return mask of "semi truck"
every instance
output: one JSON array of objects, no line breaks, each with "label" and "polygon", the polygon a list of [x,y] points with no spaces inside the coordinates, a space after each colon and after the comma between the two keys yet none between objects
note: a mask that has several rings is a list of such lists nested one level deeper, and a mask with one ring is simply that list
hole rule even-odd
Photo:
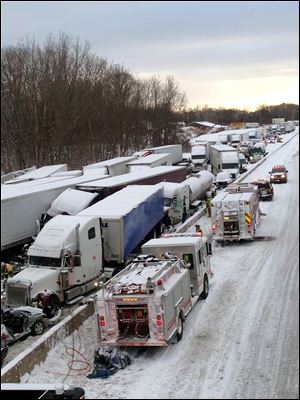
[{"label": "semi truck", "polygon": [[103,285],[96,297],[96,309],[100,344],[112,346],[166,346],[182,339],[183,328],[186,318],[199,298],[207,298],[209,291],[209,283],[212,273],[210,264],[211,246],[210,240],[205,237],[182,234],[151,240],[142,246],[142,254],[133,260],[126,268]]},{"label": "semi truck", "polygon": [[164,206],[164,211],[165,215],[166,225],[174,225],[180,222],[184,221],[185,217],[189,214],[190,206],[190,202],[189,198],[190,190],[188,185],[183,181],[182,183],[166,182],[162,182],[157,185],[163,188]]},{"label": "semi truck", "polygon": [[118,269],[122,269],[130,254],[148,234],[152,233],[157,228],[163,216],[163,193],[161,188],[150,186],[130,186],[91,206],[74,216],[64,215],[56,216],[45,225],[28,251],[28,267],[6,281],[6,302],[7,306],[29,305],[38,295],[46,289],[55,293],[60,302],[69,302],[80,297],[94,288],[101,276],[111,277]]},{"label": "semi truck", "polygon": [[211,204],[211,215],[212,231],[214,238],[217,242],[235,241],[246,240],[254,240],[255,231],[260,221],[259,199],[257,186],[255,186],[249,183],[240,183],[236,184],[231,184],[221,192],[215,196]]},{"label": "semi truck", "polygon": [[192,145],[191,150],[191,157],[194,171],[201,171],[201,170],[206,168],[208,159],[208,142],[206,142],[201,143]]},{"label": "semi truck", "polygon": [[200,200],[204,198],[207,192],[213,184],[213,174],[207,171],[201,171],[187,178],[187,179],[180,183],[163,182],[158,184],[164,188],[164,198],[165,210],[170,220],[170,224],[173,225],[181,221],[184,222],[185,218],[189,216],[193,213],[200,203]]},{"label": "semi truck", "polygon": [[94,173],[94,172],[98,173],[102,172],[103,175],[115,176],[123,174],[128,173],[129,171],[127,164],[137,158],[136,156],[129,156],[125,157],[118,157],[111,159],[91,164],[87,165],[83,167],[83,171],[86,173]]},{"label": "semi truck", "polygon": [[52,201],[60,194],[68,188],[75,188],[76,185],[97,179],[103,179],[108,177],[100,175],[84,175],[77,177],[68,176],[54,177],[49,177],[11,185],[7,184],[1,185],[1,252],[32,241],[32,236],[37,233],[37,223],[41,218],[42,214],[45,214],[51,205]]},{"label": "semi truck", "polygon": [[238,150],[230,146],[226,145],[211,145],[209,149],[209,160],[211,165],[212,171],[215,175],[222,171],[228,171],[233,179],[236,179],[239,175],[239,154]]}]

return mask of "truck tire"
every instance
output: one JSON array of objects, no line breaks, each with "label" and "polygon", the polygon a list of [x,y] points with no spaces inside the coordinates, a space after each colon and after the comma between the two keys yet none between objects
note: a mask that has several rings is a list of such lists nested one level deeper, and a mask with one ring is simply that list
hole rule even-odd
[{"label": "truck tire", "polygon": [[201,299],[206,299],[208,297],[209,291],[209,283],[207,275],[204,276],[203,287],[203,291],[200,296],[201,296]]},{"label": "truck tire", "polygon": [[33,336],[40,335],[44,332],[44,324],[42,320],[38,320],[38,322],[37,320],[33,326],[32,325],[31,331]]},{"label": "truck tire", "polygon": [[177,342],[178,342],[182,339],[183,333],[183,319],[181,315],[179,315],[178,320],[177,332],[176,336],[177,338]]}]

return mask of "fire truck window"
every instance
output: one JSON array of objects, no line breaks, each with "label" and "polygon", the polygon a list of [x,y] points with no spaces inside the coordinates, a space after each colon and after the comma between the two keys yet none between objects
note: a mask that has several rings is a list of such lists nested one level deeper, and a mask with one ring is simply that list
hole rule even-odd
[{"label": "fire truck window", "polygon": [[208,255],[212,255],[212,247],[211,243],[206,243],[206,250]]},{"label": "fire truck window", "polygon": [[89,240],[95,238],[96,234],[95,232],[95,228],[93,227],[89,229],[88,232],[88,238]]},{"label": "fire truck window", "polygon": [[190,263],[190,269],[194,269],[193,256],[193,254],[183,254],[183,259],[186,263]]},{"label": "fire truck window", "polygon": [[202,256],[200,250],[198,252],[199,263],[201,264],[202,262]]}]

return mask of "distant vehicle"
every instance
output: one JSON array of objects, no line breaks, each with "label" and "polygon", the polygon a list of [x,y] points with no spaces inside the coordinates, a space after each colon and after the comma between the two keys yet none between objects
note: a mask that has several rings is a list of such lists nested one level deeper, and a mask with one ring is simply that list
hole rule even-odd
[{"label": "distant vehicle", "polygon": [[287,175],[288,171],[284,165],[275,165],[269,173],[271,175],[270,177],[270,181],[273,183],[287,183]]},{"label": "distant vehicle", "polygon": [[255,163],[259,161],[263,158],[263,152],[261,148],[259,147],[254,147],[249,150],[249,162],[251,163]]},{"label": "distant vehicle", "polygon": [[225,171],[222,171],[218,173],[216,177],[216,185],[218,189],[221,189],[227,187],[228,184],[232,182],[233,179],[232,178],[229,172]]},{"label": "distant vehicle", "polygon": [[203,169],[207,166],[208,156],[208,143],[203,143],[201,144],[194,144],[191,149],[191,157],[194,169],[194,171],[200,171]]},{"label": "distant vehicle", "polygon": [[280,136],[277,137],[277,142],[282,143],[283,142],[283,138]]},{"label": "distant vehicle", "polygon": [[239,159],[240,163],[239,172],[242,173],[247,171],[247,160],[245,156],[246,155],[244,155],[240,153],[239,155]]},{"label": "distant vehicle", "polygon": [[247,159],[249,156],[249,151],[252,147],[252,144],[248,142],[242,142],[239,146],[238,148],[239,152],[245,156]]},{"label": "distant vehicle", "polygon": [[226,170],[230,173],[232,178],[235,179],[239,176],[239,154],[238,150],[230,146],[226,145],[211,145],[209,148],[209,159],[213,173],[216,175],[220,172]]},{"label": "distant vehicle", "polygon": [[274,196],[274,192],[273,185],[267,180],[263,179],[259,179],[252,182],[252,184],[258,187],[258,190],[259,200],[265,200],[267,199],[272,200]]}]

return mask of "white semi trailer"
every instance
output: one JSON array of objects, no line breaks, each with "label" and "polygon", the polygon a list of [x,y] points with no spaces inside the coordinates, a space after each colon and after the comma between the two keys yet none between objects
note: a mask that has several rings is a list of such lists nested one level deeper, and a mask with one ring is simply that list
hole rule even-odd
[{"label": "white semi trailer", "polygon": [[43,214],[47,212],[53,200],[60,194],[68,188],[73,188],[77,185],[82,184],[97,179],[102,179],[108,177],[101,175],[84,175],[77,177],[67,176],[43,178],[31,181],[11,185],[7,184],[1,185],[1,251],[6,250],[31,241],[33,235],[37,234],[37,223]]}]

